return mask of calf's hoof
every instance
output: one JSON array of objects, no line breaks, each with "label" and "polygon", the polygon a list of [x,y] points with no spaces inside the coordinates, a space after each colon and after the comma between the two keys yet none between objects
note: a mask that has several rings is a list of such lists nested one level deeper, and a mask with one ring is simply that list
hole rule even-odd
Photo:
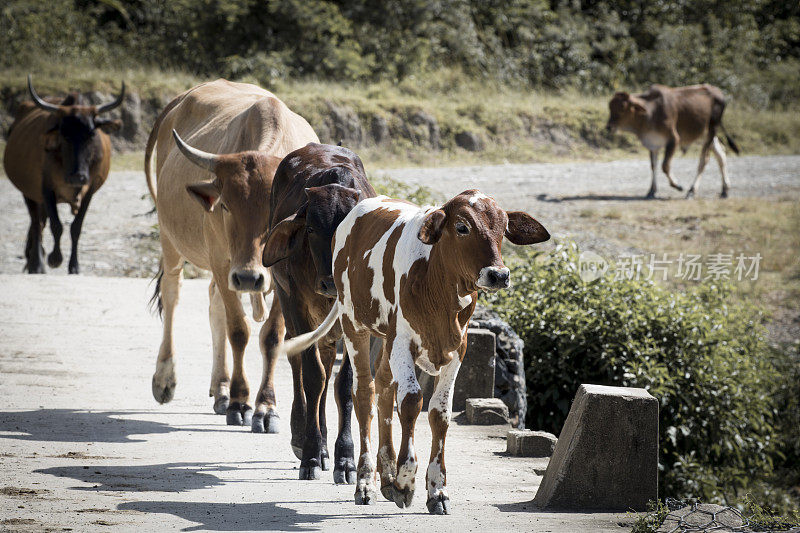
[{"label": "calf's hoof", "polygon": [[688,199],[692,198],[695,194],[695,190],[694,189],[690,189],[687,193],[685,198]]},{"label": "calf's hoof", "polygon": [[79,274],[80,272],[79,265],[76,263],[70,263],[68,267],[68,273],[71,274]]},{"label": "calf's hoof", "polygon": [[440,495],[427,499],[426,505],[430,514],[439,515],[446,515],[450,514],[450,501],[448,497],[442,494],[438,494]]},{"label": "calf's hoof", "polygon": [[63,260],[62,254],[61,254],[60,250],[54,250],[48,255],[47,259],[48,265],[52,268],[56,268],[60,266]]},{"label": "calf's hoof", "polygon": [[381,488],[381,490],[383,495],[388,499],[396,504],[398,508],[402,509],[405,508],[410,507],[414,494],[414,489],[408,488],[400,488],[393,484]]},{"label": "calf's hoof", "polygon": [[655,190],[650,190],[645,197],[645,199],[654,199],[656,195],[656,194]]},{"label": "calf's hoof", "polygon": [[334,468],[333,475],[334,483],[339,484],[356,484],[357,472],[353,459],[349,458],[344,458],[336,461],[336,464]]},{"label": "calf's hoof", "polygon": [[225,415],[227,411],[229,406],[230,400],[228,396],[222,396],[215,399],[213,409],[215,414],[221,415]]},{"label": "calf's hoof", "polygon": [[246,404],[242,404],[238,402],[232,402],[227,409],[226,414],[226,424],[239,426],[246,425],[252,425],[253,409]]},{"label": "calf's hoof", "polygon": [[720,198],[728,198],[728,192],[727,190],[723,190],[720,194]]},{"label": "calf's hoof", "polygon": [[159,379],[154,374],[152,381],[152,392],[155,399],[158,403],[162,404],[170,402],[173,399],[176,386],[176,383],[174,379],[167,379],[166,382]]},{"label": "calf's hoof", "polygon": [[45,270],[42,264],[40,263],[32,266],[28,265],[26,269],[29,274],[44,274]]},{"label": "calf's hoof", "polygon": [[251,429],[253,433],[264,433],[275,434],[279,433],[278,423],[279,417],[276,412],[270,411],[266,413],[255,413],[252,418]]},{"label": "calf's hoof", "polygon": [[301,464],[299,471],[299,480],[318,480],[321,478],[321,474],[322,470],[319,465],[316,459],[311,459],[306,466]]},{"label": "calf's hoof", "polygon": [[670,185],[674,188],[679,191],[683,191],[684,190],[682,186],[678,184],[675,184],[671,183]]},{"label": "calf's hoof", "polygon": [[361,486],[356,489],[354,500],[356,505],[375,505],[377,498],[376,493],[374,489],[368,486]]}]

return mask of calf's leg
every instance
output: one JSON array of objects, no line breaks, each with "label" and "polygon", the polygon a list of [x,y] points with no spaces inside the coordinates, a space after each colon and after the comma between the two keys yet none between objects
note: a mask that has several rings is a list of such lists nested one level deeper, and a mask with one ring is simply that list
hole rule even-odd
[{"label": "calf's leg", "polygon": [[93,195],[90,191],[82,200],[78,212],[75,216],[70,226],[71,246],[71,253],[68,268],[69,274],[79,274],[78,250],[78,243],[82,229],[82,225],[87,211]]},{"label": "calf's leg", "polygon": [[220,292],[215,281],[211,281],[209,288],[209,319],[212,336],[212,350],[213,354],[211,380],[209,395],[215,398],[213,408],[215,413],[221,415],[226,413],[230,403],[230,374],[227,361],[228,352],[227,347],[227,322],[225,308]]},{"label": "calf's leg", "polygon": [[722,190],[720,196],[727,199],[730,186],[729,178],[727,172],[727,161],[725,148],[716,136],[713,139],[712,148],[712,152],[717,161],[720,168],[720,172],[722,177]]},{"label": "calf's leg", "polygon": [[320,455],[322,470],[326,471],[330,469],[330,459],[327,444],[327,431],[326,402],[328,388],[331,375],[336,356],[336,349],[335,342],[327,343],[321,341],[317,344],[324,371],[323,382],[323,388],[321,393],[318,417],[319,426],[321,435],[321,448]]},{"label": "calf's leg", "polygon": [[262,379],[259,391],[256,397],[255,410],[252,421],[251,430],[255,433],[279,433],[278,422],[279,418],[277,410],[274,383],[274,376],[278,357],[278,353],[285,334],[285,324],[278,296],[273,294],[272,304],[267,319],[260,330],[259,341],[263,360]]},{"label": "calf's leg", "polygon": [[162,340],[157,359],[156,370],[152,379],[152,392],[155,399],[160,403],[166,403],[172,400],[176,385],[173,338],[172,334],[174,313],[179,297],[180,287],[183,275],[183,259],[166,237],[162,235],[161,239],[162,251],[162,270],[157,288],[162,307],[162,317],[163,327]]},{"label": "calf's leg", "polygon": [[687,199],[693,197],[699,184],[701,177],[709,158],[709,150],[715,137],[713,133],[711,133],[702,146],[696,177],[688,191],[686,197]]},{"label": "calf's leg", "polygon": [[675,150],[679,141],[679,138],[677,132],[673,132],[667,142],[666,146],[664,159],[662,165],[662,169],[668,179],[670,186],[682,192],[683,188],[674,179],[671,172],[671,161],[674,155]]},{"label": "calf's leg", "polygon": [[657,184],[656,182],[657,176],[657,172],[658,150],[650,150],[651,176],[651,186],[649,191],[646,196],[646,198],[650,199],[655,197],[657,188]]},{"label": "calf's leg", "polygon": [[444,454],[445,440],[451,416],[453,390],[458,371],[461,365],[461,357],[459,353],[453,352],[451,362],[441,369],[440,375],[436,379],[435,389],[429,404],[428,416],[432,437],[431,453],[426,475],[427,499],[426,504],[430,514],[450,514],[449,497],[446,486],[446,471]]},{"label": "calf's leg", "polygon": [[350,356],[345,348],[341,366],[334,383],[334,393],[338,411],[339,430],[334,449],[334,464],[333,479],[336,484],[356,484],[356,467],[354,459],[354,444],[352,439],[351,420],[353,405],[352,391],[353,387],[353,368],[350,362]]}]

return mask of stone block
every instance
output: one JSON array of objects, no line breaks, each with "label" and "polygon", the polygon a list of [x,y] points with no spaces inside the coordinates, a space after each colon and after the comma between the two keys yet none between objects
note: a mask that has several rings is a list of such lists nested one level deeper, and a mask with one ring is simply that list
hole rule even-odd
[{"label": "stone block", "polygon": [[577,393],[533,503],[537,507],[542,509],[575,511],[580,510],[646,510],[648,500],[657,500],[658,452],[658,401],[643,389],[592,385],[581,385]]},{"label": "stone block", "polygon": [[467,423],[475,425],[506,425],[509,423],[508,418],[508,408],[500,399],[492,398],[471,398],[466,401],[466,415]]},{"label": "stone block", "polygon": [[515,456],[528,457],[548,457],[552,456],[558,439],[553,434],[541,431],[521,430],[509,430],[507,434],[507,453]]}]

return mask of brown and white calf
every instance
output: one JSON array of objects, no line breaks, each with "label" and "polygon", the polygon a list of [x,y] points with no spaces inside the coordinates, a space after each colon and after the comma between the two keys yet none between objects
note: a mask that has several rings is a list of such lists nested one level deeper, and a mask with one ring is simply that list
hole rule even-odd
[{"label": "brown and white calf", "polygon": [[[270,283],[268,270],[262,266],[262,257],[269,227],[271,185],[277,166],[287,153],[318,139],[309,124],[271,93],[254,85],[218,80],[191,88],[173,100],[159,116],[148,140],[145,157],[145,171],[149,188],[157,208],[162,252],[161,271],[155,297],[163,308],[163,335],[152,383],[153,396],[161,403],[172,400],[176,384],[172,325],[185,261],[211,272],[209,317],[212,335],[213,364],[209,395],[215,397],[214,412],[227,415],[229,425],[250,424],[253,411],[249,404],[249,387],[243,364],[244,351],[249,338],[249,328],[240,298],[249,293],[256,320],[264,320],[264,294]],[[263,335],[281,315],[278,299],[274,297],[267,321],[261,330],[260,343],[265,364],[272,359]],[[275,409],[272,364],[262,388],[269,391],[259,399],[267,404],[259,407],[260,413]],[[227,358],[227,342],[233,351],[233,370],[229,372]],[[151,160],[155,150],[157,183],[153,183]]]},{"label": "brown and white calf", "polygon": [[706,84],[673,88],[661,85],[653,85],[644,93],[633,95],[623,92],[617,92],[609,103],[610,116],[606,128],[612,132],[617,129],[633,132],[650,152],[652,180],[647,198],[655,197],[658,153],[661,149],[666,148],[662,168],[672,187],[683,190],[675,181],[671,172],[671,161],[677,146],[685,151],[696,139],[704,138],[696,177],[687,194],[687,198],[692,196],[695,192],[711,151],[717,160],[722,177],[722,197],[727,197],[730,185],[728,177],[725,150],[716,135],[717,127],[722,130],[732,150],[738,155],[739,150],[732,138],[728,135],[722,123],[722,117],[726,104],[722,91],[716,87]]},{"label": "brown and white calf", "polygon": [[[466,327],[474,309],[478,289],[497,290],[510,286],[510,274],[501,257],[501,244],[504,236],[517,245],[534,244],[550,238],[544,227],[525,212],[504,212],[493,199],[475,190],[464,191],[439,208],[425,208],[382,196],[360,202],[339,226],[335,235],[333,272],[338,300],[318,330],[286,341],[283,349],[292,355],[320,338],[339,321],[355,370],[353,397],[360,428],[361,455],[358,462],[355,500],[358,505],[375,502],[375,470],[370,443],[373,396],[377,392],[379,431],[377,466],[383,495],[401,507],[409,507],[414,493],[417,458],[414,447],[414,426],[422,406],[422,392],[415,374],[415,365],[437,377],[428,415],[432,433],[432,448],[426,476],[428,512],[435,514],[449,514],[444,453],[445,439],[451,415],[453,386],[466,349]],[[369,336],[384,337],[383,352],[376,364],[375,384],[370,373]],[[395,398],[402,430],[399,456],[395,455],[391,429]]]}]

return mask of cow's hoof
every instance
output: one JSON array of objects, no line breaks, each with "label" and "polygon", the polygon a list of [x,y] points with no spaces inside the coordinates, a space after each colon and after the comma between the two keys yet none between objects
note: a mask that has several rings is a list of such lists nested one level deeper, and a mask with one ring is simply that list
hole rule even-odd
[{"label": "cow's hoof", "polygon": [[430,514],[439,515],[450,515],[450,501],[448,497],[442,494],[437,495],[439,496],[427,499],[426,505]]},{"label": "cow's hoof", "polygon": [[155,399],[158,403],[162,404],[170,402],[173,399],[176,386],[176,382],[173,380],[169,380],[165,383],[160,383],[160,379],[159,381],[154,374],[152,382],[152,392]]},{"label": "cow's hoof", "polygon": [[343,458],[336,461],[336,465],[333,472],[333,479],[336,484],[355,484],[357,476],[356,468],[353,459],[349,458]]},{"label": "cow's hoof", "polygon": [[656,195],[655,191],[654,190],[650,190],[645,197],[645,199],[654,199]]},{"label": "cow's hoof", "polygon": [[251,426],[253,417],[253,412],[254,412],[252,407],[246,404],[242,404],[241,408],[242,422],[242,426]]},{"label": "cow's hoof", "polygon": [[70,263],[68,267],[68,273],[71,274],[79,274],[80,272],[79,265],[76,263]]},{"label": "cow's hoof", "polygon": [[396,504],[398,508],[402,509],[405,508],[410,507],[414,494],[414,490],[409,488],[399,488],[393,484],[381,488],[382,492],[385,497]]},{"label": "cow's hoof", "polygon": [[229,406],[230,400],[228,396],[221,396],[215,400],[213,408],[215,414],[221,415],[225,415],[227,411]]},{"label": "cow's hoof", "polygon": [[321,478],[321,474],[322,470],[318,464],[316,464],[316,460],[311,460],[309,465],[305,466],[301,465],[299,472],[299,480],[318,480]]},{"label": "cow's hoof", "polygon": [[279,416],[275,413],[271,411],[263,414],[259,413],[255,413],[252,419],[251,428],[253,433],[269,433],[274,434],[279,433],[278,422]]},{"label": "cow's hoof", "polygon": [[356,505],[375,505],[377,498],[374,489],[367,487],[360,487],[356,490],[354,499]]},{"label": "cow's hoof", "polygon": [[62,254],[61,254],[60,250],[54,250],[48,255],[47,259],[48,265],[52,268],[56,268],[60,266],[63,260]]},{"label": "cow's hoof", "polygon": [[226,411],[226,424],[233,426],[239,426],[243,425],[242,409],[242,405],[237,402],[231,402]]},{"label": "cow's hoof", "polygon": [[695,194],[695,190],[694,189],[690,189],[687,193],[685,197],[687,199],[693,198]]},{"label": "cow's hoof", "polygon": [[675,184],[671,183],[670,185],[674,188],[679,191],[683,191],[684,190],[682,186],[678,184]]},{"label": "cow's hoof", "polygon": [[728,192],[727,190],[723,190],[720,195],[720,198],[728,198]]}]

